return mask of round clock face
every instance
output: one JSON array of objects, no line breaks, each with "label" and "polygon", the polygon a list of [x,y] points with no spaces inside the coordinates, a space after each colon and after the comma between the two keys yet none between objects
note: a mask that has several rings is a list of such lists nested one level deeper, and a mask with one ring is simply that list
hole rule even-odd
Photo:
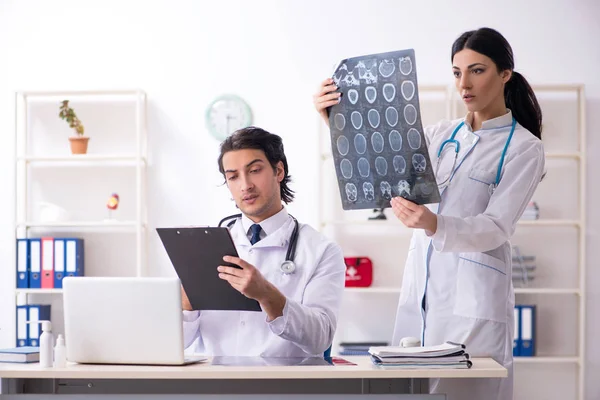
[{"label": "round clock face", "polygon": [[208,107],[206,113],[206,126],[212,136],[221,141],[236,130],[252,125],[252,114],[250,108],[244,100],[234,95],[224,95],[214,100]]}]

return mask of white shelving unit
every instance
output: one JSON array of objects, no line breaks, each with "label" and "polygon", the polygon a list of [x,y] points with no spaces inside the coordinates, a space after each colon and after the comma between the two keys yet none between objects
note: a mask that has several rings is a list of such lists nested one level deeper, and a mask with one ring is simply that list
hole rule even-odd
[{"label": "white shelving unit", "polygon": [[[544,113],[544,125],[542,135],[546,151],[547,185],[552,185],[552,179],[560,179],[564,169],[572,172],[563,178],[577,183],[561,193],[561,201],[568,197],[572,202],[564,206],[552,201],[551,191],[543,188],[544,180],[533,199],[541,204],[541,220],[519,220],[513,243],[519,245],[517,235],[524,230],[532,233],[545,232],[559,248],[562,243],[562,230],[573,231],[576,238],[574,258],[564,261],[570,268],[572,285],[563,283],[558,277],[552,285],[545,285],[515,288],[516,302],[539,303],[537,319],[537,336],[539,357],[515,357],[515,377],[518,382],[519,374],[540,365],[574,365],[577,369],[574,387],[575,393],[562,398],[584,399],[585,377],[585,309],[586,290],[585,286],[586,246],[585,240],[586,224],[586,159],[585,96],[583,85],[535,85],[534,89]],[[406,257],[401,256],[408,248],[412,230],[406,228],[389,212],[387,220],[367,220],[369,214],[361,211],[343,212],[336,183],[328,131],[321,121],[319,126],[321,163],[320,186],[320,229],[339,243],[347,256],[370,256],[374,264],[374,283],[369,288],[346,288],[345,301],[355,307],[378,307],[371,312],[377,315],[368,323],[375,324],[384,319],[388,324],[381,324],[383,329],[389,328],[389,321],[395,319],[395,305],[400,293],[401,273]],[[423,127],[444,118],[461,118],[464,114],[462,103],[452,87],[437,86],[419,86]],[[560,302],[575,298],[577,319],[572,324],[573,332],[555,340],[576,341],[573,351],[540,347],[543,337],[552,333],[547,321],[553,319],[545,313],[544,305],[547,300],[552,304],[557,295]],[[360,331],[359,310],[342,313],[338,326],[338,335],[342,330],[345,341],[391,340],[391,332],[382,332],[373,329],[367,332]],[[437,105],[423,100],[423,94],[437,93],[437,98],[445,104]],[[394,235],[395,244],[385,255],[385,236]],[[553,264],[549,267],[558,270],[566,266]],[[519,386],[515,384],[515,398],[519,398]],[[354,330],[357,337],[348,336],[348,330]],[[576,209],[577,213],[568,214],[565,209]],[[567,120],[566,126],[561,126],[562,120]],[[550,96],[550,100],[545,102],[545,96]],[[398,256],[389,254],[395,251]]]},{"label": "white shelving unit", "polygon": [[[86,234],[102,235],[102,242],[110,243],[110,236],[124,232],[135,237],[127,246],[134,256],[127,275],[141,276],[145,275],[146,255],[147,198],[146,194],[147,156],[146,93],[141,90],[108,90],[110,91],[16,92],[15,189],[15,238],[37,237],[46,234],[50,236],[66,235],[77,237]],[[40,197],[41,190],[39,184],[48,185],[56,179],[58,187],[65,187],[65,192],[81,194],[83,204],[89,202],[86,194],[96,199],[95,207],[81,207],[77,210],[80,217],[54,221],[42,221],[36,213],[33,199]],[[58,104],[66,98],[84,124],[89,139],[88,154],[78,155],[70,154],[67,138],[73,133],[67,123],[58,118]],[[115,217],[103,218],[100,212],[109,212],[103,207],[111,192],[103,192],[101,199],[95,194],[88,194],[103,184],[120,181],[121,185],[133,194],[126,199],[121,198]],[[32,295],[38,301],[38,295],[49,295],[62,294],[62,289],[15,289],[15,296],[24,295],[28,304]],[[84,176],[95,173],[102,175],[108,171],[113,171],[106,180],[77,182],[71,177]],[[92,244],[86,240],[85,262],[86,276],[90,271],[89,248]],[[96,264],[92,275],[112,275],[106,271]],[[121,218],[124,200],[127,204],[127,218]],[[54,304],[61,299],[44,299]],[[43,178],[35,178],[41,173]]]}]

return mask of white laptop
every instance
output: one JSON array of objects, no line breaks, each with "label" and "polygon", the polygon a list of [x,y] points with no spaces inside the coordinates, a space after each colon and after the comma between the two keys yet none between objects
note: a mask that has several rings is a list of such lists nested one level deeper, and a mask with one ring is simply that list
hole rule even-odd
[{"label": "white laptop", "polygon": [[65,277],[63,281],[65,336],[68,361],[83,363],[108,364],[179,365],[192,363],[205,360],[200,358],[184,358],[180,280],[176,278]]}]

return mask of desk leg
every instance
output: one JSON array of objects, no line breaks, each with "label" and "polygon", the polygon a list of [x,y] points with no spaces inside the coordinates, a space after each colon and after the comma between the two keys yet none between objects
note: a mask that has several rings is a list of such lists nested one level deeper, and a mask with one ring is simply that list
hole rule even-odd
[{"label": "desk leg", "polygon": [[427,378],[413,378],[411,379],[410,380],[410,389],[409,393],[414,394],[428,394],[429,392],[429,379]]}]

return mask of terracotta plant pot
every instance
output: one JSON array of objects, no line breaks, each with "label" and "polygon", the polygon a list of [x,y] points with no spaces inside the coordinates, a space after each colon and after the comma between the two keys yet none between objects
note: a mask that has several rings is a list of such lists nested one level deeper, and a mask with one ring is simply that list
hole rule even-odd
[{"label": "terracotta plant pot", "polygon": [[69,137],[69,138],[71,149],[72,154],[86,154],[88,145],[89,137],[78,136],[76,137]]}]

